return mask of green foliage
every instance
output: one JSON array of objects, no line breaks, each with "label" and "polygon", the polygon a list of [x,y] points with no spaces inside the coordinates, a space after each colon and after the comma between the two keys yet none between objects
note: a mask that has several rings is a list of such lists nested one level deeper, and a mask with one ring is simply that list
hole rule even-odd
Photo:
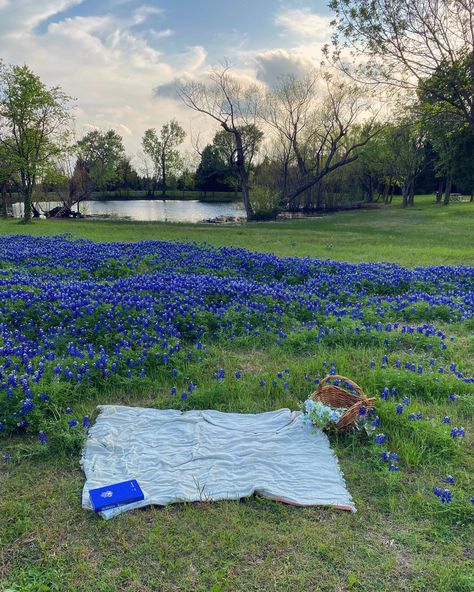
[{"label": "green foliage", "polygon": [[48,176],[55,167],[55,160],[61,155],[67,154],[69,149],[70,131],[69,126],[70,122],[69,105],[71,98],[58,86],[49,88],[26,66],[6,66],[0,63],[0,142],[8,151],[9,168],[14,170],[17,174],[24,197],[24,220],[28,223],[31,219],[31,197],[37,181]]},{"label": "green foliage", "polygon": [[230,171],[219,150],[214,145],[208,145],[202,150],[201,159],[196,171],[195,183],[197,188],[207,191],[219,191],[231,188],[233,182],[237,182],[237,178],[234,171]]},{"label": "green foliage", "polygon": [[159,137],[157,132],[154,128],[150,128],[145,131],[142,140],[143,149],[146,155],[150,158],[152,165],[151,175],[155,182],[161,181],[163,195],[166,191],[168,178],[170,175],[177,174],[182,167],[183,163],[182,157],[177,148],[184,140],[186,133],[176,120],[172,120],[162,126]]},{"label": "green foliage", "polygon": [[[196,186],[206,191],[227,190],[237,190],[241,184],[237,163],[237,148],[235,135],[221,129],[214,136],[213,141],[204,148],[201,154],[201,160],[196,171]],[[254,157],[260,149],[264,134],[257,126],[249,124],[237,127],[241,135],[245,170],[250,171]]]},{"label": "green foliage", "polygon": [[94,186],[99,190],[104,190],[110,182],[115,181],[118,177],[118,168],[125,156],[125,151],[122,138],[116,131],[111,129],[105,132],[98,130],[93,130],[85,135],[77,144],[77,146],[80,158],[93,182]]},{"label": "green foliage", "polygon": [[250,200],[256,219],[274,219],[280,210],[280,206],[281,196],[265,186],[259,185],[253,185],[250,190]]},{"label": "green foliage", "polygon": [[461,192],[472,193],[474,186],[474,135],[470,129],[467,129],[458,135],[456,145],[456,154],[454,160],[452,173],[454,182],[457,184],[458,188]]}]

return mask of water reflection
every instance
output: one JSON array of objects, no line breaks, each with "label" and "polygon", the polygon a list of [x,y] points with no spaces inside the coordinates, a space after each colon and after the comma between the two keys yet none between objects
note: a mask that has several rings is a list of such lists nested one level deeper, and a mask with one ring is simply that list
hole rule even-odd
[{"label": "water reflection", "polygon": [[[185,201],[175,200],[137,200],[121,201],[89,201],[80,203],[80,211],[87,217],[103,217],[139,221],[161,221],[198,223],[205,219],[211,219],[221,216],[245,217],[245,211],[241,202],[219,202],[211,203],[194,200]],[[23,213],[23,204],[16,202],[13,206],[13,215],[20,218]],[[52,203],[42,204],[42,210],[47,211],[60,204]]]}]

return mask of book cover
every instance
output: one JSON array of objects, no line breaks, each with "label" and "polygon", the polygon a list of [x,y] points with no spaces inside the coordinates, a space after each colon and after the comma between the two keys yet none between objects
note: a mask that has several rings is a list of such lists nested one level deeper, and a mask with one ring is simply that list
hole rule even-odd
[{"label": "book cover", "polygon": [[137,481],[135,480],[130,480],[118,483],[112,484],[107,486],[89,490],[89,494],[92,505],[95,512],[100,512],[104,510],[113,508],[122,505],[142,500],[144,499],[144,495]]}]

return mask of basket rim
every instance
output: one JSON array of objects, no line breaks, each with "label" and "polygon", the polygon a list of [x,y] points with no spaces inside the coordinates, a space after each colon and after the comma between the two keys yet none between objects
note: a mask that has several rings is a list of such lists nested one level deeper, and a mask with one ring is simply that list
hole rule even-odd
[{"label": "basket rim", "polygon": [[[351,400],[347,401],[348,406],[336,423],[330,425],[330,427],[334,427],[338,429],[344,429],[356,423],[356,419],[359,414],[359,410],[364,406],[369,409],[375,407],[376,397],[367,397],[363,390],[358,384],[344,376],[340,375],[326,375],[320,382],[317,389],[311,394],[311,399],[322,401],[321,395],[324,395],[324,390],[328,388],[335,389],[339,391],[332,396],[339,397],[346,397]],[[352,386],[356,390],[357,394],[353,393],[338,385],[327,384],[331,379],[344,381]],[[330,406],[335,406],[328,402],[324,401],[324,403]],[[327,398],[331,398],[330,393]],[[340,406],[344,406],[343,402]]]}]

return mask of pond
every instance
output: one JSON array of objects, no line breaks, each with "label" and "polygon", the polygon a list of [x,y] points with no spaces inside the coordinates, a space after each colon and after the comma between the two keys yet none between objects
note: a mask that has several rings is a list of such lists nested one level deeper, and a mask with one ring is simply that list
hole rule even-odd
[{"label": "pond", "polygon": [[[245,212],[242,202],[203,202],[196,200],[126,200],[109,201],[88,201],[80,203],[80,210],[85,216],[93,218],[107,218],[140,221],[159,221],[199,223],[204,220],[212,219],[223,216],[245,217]],[[14,217],[21,217],[23,213],[23,203],[13,203],[12,208]],[[60,204],[52,202],[40,204],[43,211],[47,211]]]}]

